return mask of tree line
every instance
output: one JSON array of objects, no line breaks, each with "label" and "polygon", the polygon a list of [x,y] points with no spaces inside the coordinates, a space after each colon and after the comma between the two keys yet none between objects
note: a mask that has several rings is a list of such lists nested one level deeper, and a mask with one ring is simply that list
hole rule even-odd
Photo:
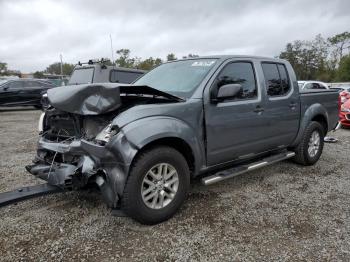
[{"label": "tree line", "polygon": [[289,61],[293,67],[299,80],[319,80],[327,82],[338,81],[350,81],[350,32],[344,32],[325,39],[320,33],[312,41],[300,40],[296,40],[291,43],[287,43],[285,48],[278,57]]},{"label": "tree line", "polygon": [[[290,43],[287,43],[283,51],[277,57],[288,60],[294,68],[298,79],[303,80],[319,80],[327,82],[346,81],[350,81],[350,32],[344,32],[327,38],[324,38],[320,33],[312,40],[296,40]],[[167,61],[177,60],[175,53],[169,53],[164,60],[158,57],[149,57],[145,59],[136,56],[132,56],[130,49],[121,49],[116,51],[117,58],[114,62],[104,58],[106,65],[115,65],[121,67],[149,70]],[[60,62],[55,62],[42,71],[38,71],[34,73],[34,77],[39,78],[43,78],[45,73],[54,74],[61,74]],[[67,63],[62,63],[62,71],[64,75],[71,75],[75,65]],[[0,75],[6,75],[9,71],[6,63],[0,61]],[[194,57],[199,57],[195,54],[190,54],[181,58]]]}]

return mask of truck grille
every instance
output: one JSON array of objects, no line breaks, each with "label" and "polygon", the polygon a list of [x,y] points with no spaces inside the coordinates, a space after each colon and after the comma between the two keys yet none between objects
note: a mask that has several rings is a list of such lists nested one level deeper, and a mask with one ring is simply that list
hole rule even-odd
[{"label": "truck grille", "polygon": [[47,132],[46,136],[49,140],[56,141],[61,141],[74,137],[80,137],[80,129],[79,120],[76,119],[69,114],[55,114],[47,116],[46,123],[47,130],[45,131]]}]

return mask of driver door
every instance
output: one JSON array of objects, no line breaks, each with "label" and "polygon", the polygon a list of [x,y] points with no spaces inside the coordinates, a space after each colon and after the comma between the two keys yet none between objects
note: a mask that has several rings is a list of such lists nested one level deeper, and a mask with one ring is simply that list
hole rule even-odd
[{"label": "driver door", "polygon": [[206,130],[207,138],[207,165],[211,166],[231,161],[237,159],[242,159],[251,157],[265,150],[267,144],[264,140],[268,135],[265,131],[268,123],[264,113],[264,97],[259,87],[254,64],[253,61],[246,60],[242,61],[232,61],[225,64],[210,87],[210,93],[216,92],[222,85],[229,84],[240,84],[243,90],[234,98],[221,101],[217,103],[209,102],[205,107]]}]

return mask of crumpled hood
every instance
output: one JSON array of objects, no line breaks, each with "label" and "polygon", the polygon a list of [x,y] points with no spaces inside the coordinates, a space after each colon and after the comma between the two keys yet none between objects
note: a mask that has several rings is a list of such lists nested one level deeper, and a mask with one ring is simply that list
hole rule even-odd
[{"label": "crumpled hood", "polygon": [[177,101],[182,101],[182,99],[172,95],[147,86],[121,85],[110,83],[96,83],[94,84],[72,85],[53,88],[48,90],[47,94],[50,105],[62,111],[83,115],[97,115],[109,112],[118,109],[121,105],[120,93],[129,94],[138,94],[162,96]]}]

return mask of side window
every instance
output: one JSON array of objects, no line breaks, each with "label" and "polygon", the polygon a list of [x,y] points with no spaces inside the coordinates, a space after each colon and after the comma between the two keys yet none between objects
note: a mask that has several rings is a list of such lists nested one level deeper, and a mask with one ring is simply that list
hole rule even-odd
[{"label": "side window", "polygon": [[11,90],[12,88],[15,89],[22,88],[23,86],[23,82],[21,81],[14,81],[10,83],[9,82],[8,86]]},{"label": "side window", "polygon": [[34,81],[25,81],[24,83],[24,87],[38,87],[39,86],[38,82]]},{"label": "side window", "polygon": [[137,72],[131,72],[115,70],[112,70],[110,74],[110,82],[121,83],[131,83],[137,79],[144,74]]},{"label": "side window", "polygon": [[323,89],[328,89],[329,87],[325,84],[320,84],[322,90]]},{"label": "side window", "polygon": [[314,86],[313,89],[328,89],[322,84],[318,83],[314,83],[313,86]]},{"label": "side window", "polygon": [[313,84],[312,83],[308,83],[306,84],[304,89],[313,89]]},{"label": "side window", "polygon": [[262,67],[265,79],[267,90],[268,97],[269,96],[282,96],[288,93],[290,89],[290,84],[288,76],[287,71],[284,65],[280,64],[272,63],[262,63]]},{"label": "side window", "polygon": [[280,75],[283,95],[289,93],[290,89],[290,83],[287,71],[284,65],[280,64],[278,64],[278,68]]},{"label": "side window", "polygon": [[255,78],[254,71],[252,63],[248,62],[232,62],[224,67],[224,69],[219,73],[218,78],[217,86],[219,89],[222,85],[231,84],[238,84],[242,85],[242,92],[238,94],[235,98],[240,100],[243,99],[249,99],[253,98],[257,96],[257,88]]},{"label": "side window", "polygon": [[320,89],[320,87],[318,83],[313,83],[313,85],[312,89]]},{"label": "side window", "polygon": [[277,66],[277,64],[271,63],[262,63],[262,67],[265,79],[267,90],[268,97],[269,96],[279,96],[283,94],[283,90],[281,85],[280,82],[280,78]]},{"label": "side window", "polygon": [[54,87],[54,84],[50,82],[39,81],[38,84],[39,82],[39,86],[46,88]]}]

